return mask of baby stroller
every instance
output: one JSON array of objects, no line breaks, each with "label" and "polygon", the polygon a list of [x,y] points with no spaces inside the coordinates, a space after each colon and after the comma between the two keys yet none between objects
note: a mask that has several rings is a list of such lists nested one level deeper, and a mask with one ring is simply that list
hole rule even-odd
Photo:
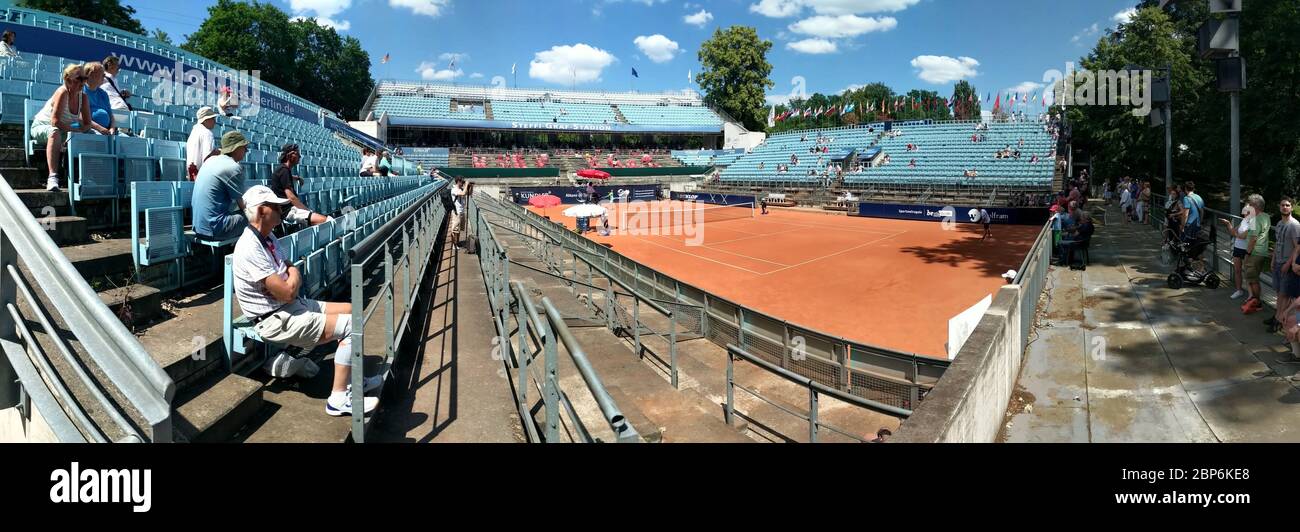
[{"label": "baby stroller", "polygon": [[1210,263],[1204,259],[1205,251],[1212,242],[1198,234],[1195,239],[1189,241],[1173,229],[1165,228],[1165,241],[1162,247],[1161,260],[1176,267],[1166,280],[1169,288],[1177,290],[1187,286],[1196,286],[1203,285],[1212,290],[1221,287],[1222,279],[1210,269]]}]

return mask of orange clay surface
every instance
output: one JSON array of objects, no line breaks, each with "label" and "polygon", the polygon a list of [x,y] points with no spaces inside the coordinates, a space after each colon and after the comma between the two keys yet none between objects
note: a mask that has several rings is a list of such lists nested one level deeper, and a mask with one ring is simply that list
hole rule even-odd
[{"label": "orange clay surface", "polygon": [[[947,231],[941,223],[851,217],[772,209],[768,215],[736,220],[711,221],[709,214],[693,238],[674,228],[675,236],[619,235],[620,214],[613,208],[608,218],[615,234],[606,238],[589,231],[587,237],[662,273],[768,315],[833,335],[903,352],[945,359],[949,320],[1005,285],[1001,274],[1020,267],[1041,227],[993,225],[993,237],[981,243],[982,225],[962,223]],[[575,219],[562,217],[563,206],[546,209],[528,208],[573,228]],[[650,207],[659,211],[682,209],[680,202],[659,202]]]}]

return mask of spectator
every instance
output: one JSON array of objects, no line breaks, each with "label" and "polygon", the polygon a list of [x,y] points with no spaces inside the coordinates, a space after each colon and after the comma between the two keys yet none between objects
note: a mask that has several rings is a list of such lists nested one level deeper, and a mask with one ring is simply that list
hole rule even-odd
[{"label": "spectator", "polygon": [[[194,232],[203,240],[222,242],[237,238],[249,224],[243,213],[245,206],[241,196],[246,189],[240,163],[247,153],[249,143],[239,131],[229,131],[222,136],[220,154],[209,159],[200,170],[196,179],[192,199]],[[237,204],[239,209],[232,212],[232,206]]]},{"label": "spectator", "polygon": [[294,208],[287,213],[286,221],[296,224],[302,224],[306,222],[308,226],[314,226],[327,222],[333,218],[309,210],[296,193],[296,184],[301,181],[301,178],[292,174],[293,169],[301,160],[301,154],[299,148],[296,144],[290,144],[283,147],[279,159],[280,166],[275,170],[270,181],[270,188],[278,197],[287,199]]},{"label": "spectator", "polygon": [[375,151],[369,148],[363,148],[362,153],[362,162],[359,174],[362,177],[371,177],[378,172],[378,158],[375,153]]},{"label": "spectator", "polygon": [[83,75],[87,78],[83,90],[87,96],[92,120],[91,127],[95,132],[105,135],[116,135],[117,131],[109,97],[106,92],[101,89],[105,81],[105,71],[103,65],[97,62],[91,62],[83,65]]},{"label": "spectator", "polygon": [[987,209],[981,208],[979,212],[980,221],[984,229],[983,235],[980,241],[984,241],[992,236],[991,227],[991,216]]},{"label": "spectator", "polygon": [[[278,246],[271,230],[281,224],[283,212],[291,206],[289,200],[279,197],[265,186],[255,186],[242,195],[239,203],[247,205],[244,214],[250,222],[242,231],[233,253],[234,291],[242,311],[255,323],[255,330],[264,341],[308,349],[338,341],[334,357],[334,371],[332,391],[326,401],[325,412],[332,417],[352,414],[350,385],[353,354],[351,347],[352,323],[352,309],[349,303],[327,303],[304,299],[299,294],[303,280],[301,272],[289,263],[284,250]],[[305,358],[295,360],[283,353],[267,363],[273,377],[294,376],[306,363]],[[382,386],[383,376],[364,379],[364,392],[370,392]],[[362,411],[369,413],[376,408],[379,398],[365,397]],[[226,144],[223,136],[223,153]]]},{"label": "spectator", "polygon": [[1294,201],[1290,198],[1283,198],[1279,205],[1281,216],[1275,230],[1276,239],[1277,243],[1272,256],[1272,272],[1278,299],[1276,306],[1276,313],[1265,322],[1270,332],[1277,332],[1285,320],[1285,312],[1291,305],[1295,289],[1290,285],[1294,283],[1294,276],[1290,274],[1289,264],[1292,257],[1295,253],[1297,240],[1300,236],[1300,222],[1293,217]]},{"label": "spectator", "polygon": [[5,31],[0,37],[0,58],[19,58],[20,56],[18,50],[14,47],[15,35],[14,31]]},{"label": "spectator", "polygon": [[1183,190],[1182,223],[1184,239],[1191,241],[1200,238],[1201,228],[1205,204],[1203,199],[1195,192],[1195,182],[1188,181],[1184,186]]},{"label": "spectator", "polygon": [[30,131],[33,141],[46,144],[46,159],[49,173],[45,190],[53,191],[59,188],[59,171],[63,147],[69,133],[90,131],[92,122],[89,104],[82,88],[86,80],[81,65],[70,65],[64,69],[62,78],[63,84],[53,94],[38,114],[34,118]]},{"label": "spectator", "polygon": [[1134,210],[1133,199],[1130,187],[1125,184],[1122,188],[1121,194],[1120,205],[1124,215],[1124,220],[1127,222],[1131,222]]},{"label": "spectator", "polygon": [[113,110],[130,112],[134,110],[126,100],[130,98],[133,94],[128,90],[119,90],[115,82],[115,78],[120,69],[119,60],[117,56],[109,55],[103,62],[105,74],[105,83],[102,88],[109,97],[110,105]]},{"label": "spectator", "polygon": [[463,177],[456,177],[453,183],[451,190],[453,201],[453,211],[451,219],[451,230],[453,242],[458,246],[460,245],[460,239],[466,205],[465,202],[468,192],[468,188]]},{"label": "spectator", "polygon": [[1247,244],[1249,255],[1246,261],[1246,275],[1250,296],[1242,308],[1243,314],[1251,314],[1263,310],[1264,306],[1262,300],[1261,279],[1262,273],[1270,267],[1269,236],[1272,227],[1271,216],[1266,210],[1266,204],[1264,198],[1258,194],[1252,194],[1248,199],[1252,216],[1252,225],[1249,231]]},{"label": "spectator", "polygon": [[213,131],[216,125],[217,113],[210,107],[201,107],[196,114],[196,122],[192,129],[186,145],[187,171],[190,181],[195,180],[205,161],[209,158],[219,154],[219,150],[214,149],[215,141]]},{"label": "spectator", "polygon": [[1144,181],[1137,199],[1137,216],[1139,223],[1145,224],[1148,223],[1147,218],[1149,211],[1152,193],[1151,192],[1150,183]]},{"label": "spectator", "polygon": [[1246,260],[1249,254],[1249,233],[1252,226],[1253,214],[1250,205],[1246,204],[1242,210],[1242,221],[1235,227],[1230,219],[1220,219],[1233,240],[1233,262],[1234,284],[1236,291],[1231,294],[1230,299],[1239,299],[1247,294],[1243,289],[1243,273]]},{"label": "spectator", "polygon": [[1166,215],[1166,224],[1180,240],[1182,233],[1182,200],[1183,194],[1181,186],[1174,185],[1168,188],[1168,196],[1165,203]]},{"label": "spectator", "polygon": [[1103,187],[1103,198],[1107,207],[1111,206],[1114,195],[1114,185],[1108,177],[1104,182]]},{"label": "spectator", "polygon": [[1061,242],[1062,266],[1068,266],[1074,269],[1074,253],[1079,250],[1088,249],[1090,242],[1095,230],[1091,217],[1086,211],[1080,210],[1074,214],[1077,218],[1077,223],[1066,231]]},{"label": "spectator", "polygon": [[228,117],[235,117],[239,106],[238,98],[229,86],[224,86],[221,90],[222,95],[218,102],[218,106],[221,110],[221,113]]},{"label": "spectator", "polygon": [[379,172],[381,176],[394,175],[392,164],[391,155],[388,151],[382,151],[379,156],[377,162]]}]

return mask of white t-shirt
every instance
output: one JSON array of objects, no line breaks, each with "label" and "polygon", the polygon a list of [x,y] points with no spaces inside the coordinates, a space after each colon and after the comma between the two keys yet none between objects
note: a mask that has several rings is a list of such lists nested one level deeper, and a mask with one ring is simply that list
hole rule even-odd
[{"label": "white t-shirt", "polygon": [[[111,109],[126,111],[130,109],[122,97],[119,91],[115,88],[113,83],[107,81],[100,87],[108,95]],[[115,82],[115,78],[110,74],[105,73],[106,78]]]},{"label": "white t-shirt", "polygon": [[981,223],[986,224],[991,224],[991,217],[989,212],[985,209],[981,209],[979,213],[981,219]]},{"label": "white t-shirt", "polygon": [[260,237],[251,227],[244,230],[233,251],[233,262],[234,292],[244,315],[251,318],[265,316],[281,308],[283,304],[270,295],[266,288],[265,280],[273,275],[278,275],[284,280],[288,279],[287,269],[289,265],[282,249],[272,236],[271,241],[277,244],[275,256],[264,246]]},{"label": "white t-shirt", "polygon": [[457,184],[453,184],[451,190],[454,201],[454,205],[456,214],[464,214],[464,200],[466,193],[464,188]]},{"label": "white t-shirt", "polygon": [[366,172],[377,173],[377,166],[378,156],[374,155],[363,156],[361,168],[362,173]]},{"label": "white t-shirt", "polygon": [[186,157],[187,165],[192,164],[201,169],[204,162],[208,155],[212,152],[215,140],[213,132],[202,124],[194,124],[186,146]]},{"label": "white t-shirt", "polygon": [[1130,190],[1126,187],[1122,190],[1121,199],[1121,204],[1125,205],[1130,204],[1132,199]]},{"label": "white t-shirt", "polygon": [[1252,227],[1253,222],[1253,218],[1246,218],[1242,220],[1237,229],[1238,234],[1242,237],[1234,239],[1234,247],[1238,249],[1247,249],[1248,240],[1247,236]]}]

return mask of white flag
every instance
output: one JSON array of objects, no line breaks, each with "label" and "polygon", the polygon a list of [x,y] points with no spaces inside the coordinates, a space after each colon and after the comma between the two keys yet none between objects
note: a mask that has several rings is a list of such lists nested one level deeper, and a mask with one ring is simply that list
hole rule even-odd
[{"label": "white flag", "polygon": [[512,64],[512,75],[515,75],[517,72],[517,63],[513,63],[515,64]]},{"label": "white flag", "polygon": [[693,71],[689,70],[688,71],[688,83],[693,83]]},{"label": "white flag", "polygon": [[769,115],[768,119],[767,124],[769,128],[775,127],[775,106],[772,106]]}]

